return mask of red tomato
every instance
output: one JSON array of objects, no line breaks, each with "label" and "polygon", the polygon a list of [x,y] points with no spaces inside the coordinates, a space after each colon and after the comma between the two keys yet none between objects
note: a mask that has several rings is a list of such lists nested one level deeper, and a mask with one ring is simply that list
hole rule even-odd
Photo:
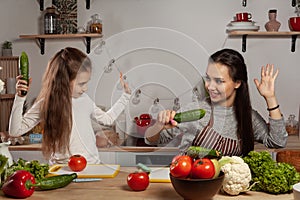
[{"label": "red tomato", "polygon": [[85,168],[87,164],[87,162],[84,156],[80,155],[76,154],[78,155],[73,155],[69,158],[68,165],[71,170],[75,172],[79,172],[85,169]]},{"label": "red tomato", "polygon": [[188,176],[189,175],[191,171],[192,165],[193,162],[191,157],[186,155],[181,155],[183,156],[176,156],[174,157],[172,162],[170,166],[170,172],[172,176],[180,178],[184,178]]},{"label": "red tomato", "polygon": [[208,179],[213,178],[213,177],[215,174],[215,170],[213,162],[210,159],[206,158],[202,158],[198,159],[194,162],[191,170],[191,174],[192,178]]},{"label": "red tomato", "polygon": [[149,177],[147,173],[145,172],[133,172],[135,173],[130,173],[127,177],[127,183],[130,188],[135,191],[142,191],[146,189],[148,187],[149,183]]}]

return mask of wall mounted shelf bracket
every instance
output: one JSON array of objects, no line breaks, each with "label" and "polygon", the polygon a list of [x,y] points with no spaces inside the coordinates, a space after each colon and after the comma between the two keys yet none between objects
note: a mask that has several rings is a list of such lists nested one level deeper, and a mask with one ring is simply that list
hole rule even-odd
[{"label": "wall mounted shelf bracket", "polygon": [[292,35],[292,41],[291,48],[291,52],[295,52],[296,41],[297,39],[297,35]]}]

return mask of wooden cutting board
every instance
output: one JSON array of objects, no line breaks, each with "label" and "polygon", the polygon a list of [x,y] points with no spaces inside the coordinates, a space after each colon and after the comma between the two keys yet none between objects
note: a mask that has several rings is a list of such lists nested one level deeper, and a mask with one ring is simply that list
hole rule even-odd
[{"label": "wooden cutting board", "polygon": [[[79,179],[80,178],[112,178],[116,176],[119,173],[120,169],[120,165],[112,165],[94,164],[88,164],[84,170],[80,172],[76,172]],[[68,166],[69,165],[56,164],[58,165],[52,165],[49,170],[50,176],[54,176],[57,175],[74,173],[73,170],[72,172]]]}]

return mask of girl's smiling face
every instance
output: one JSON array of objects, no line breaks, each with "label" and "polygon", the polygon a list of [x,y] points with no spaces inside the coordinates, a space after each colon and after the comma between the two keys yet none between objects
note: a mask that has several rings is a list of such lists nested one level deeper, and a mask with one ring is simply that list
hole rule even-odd
[{"label": "girl's smiling face", "polygon": [[236,90],[240,85],[240,81],[234,82],[230,76],[229,74],[228,67],[222,64],[218,63],[209,63],[207,68],[205,80],[205,86],[208,92],[209,92],[210,98],[212,102],[221,106],[225,106],[228,107],[233,106],[236,94]]},{"label": "girl's smiling face", "polygon": [[88,87],[88,81],[89,81],[91,76],[91,72],[89,71],[81,71],[83,72],[78,72],[78,73],[75,80],[71,82],[72,92],[72,96],[73,98],[77,98],[81,96],[83,93],[87,91]]}]

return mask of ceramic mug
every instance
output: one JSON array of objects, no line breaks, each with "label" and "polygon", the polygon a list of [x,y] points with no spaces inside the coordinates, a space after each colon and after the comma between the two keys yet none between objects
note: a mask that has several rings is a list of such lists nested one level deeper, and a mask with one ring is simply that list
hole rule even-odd
[{"label": "ceramic mug", "polygon": [[246,13],[236,13],[236,21],[249,21],[252,17],[251,13],[244,12]]}]

